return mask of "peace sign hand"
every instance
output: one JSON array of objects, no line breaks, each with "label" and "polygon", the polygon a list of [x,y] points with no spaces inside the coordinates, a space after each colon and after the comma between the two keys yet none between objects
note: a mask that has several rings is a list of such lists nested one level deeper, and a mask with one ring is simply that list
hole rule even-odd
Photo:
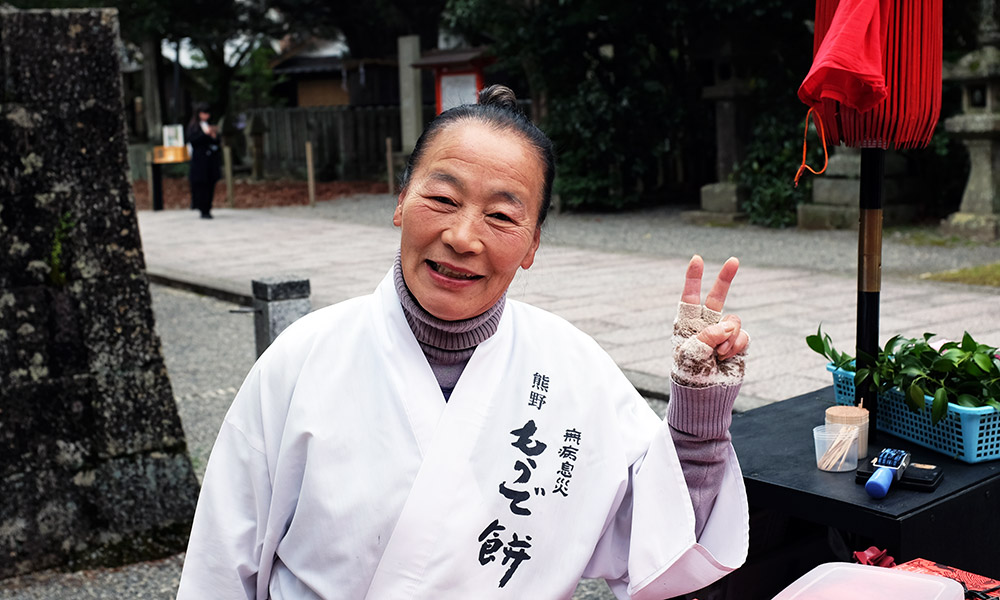
[{"label": "peace sign hand", "polygon": [[739,266],[739,261],[734,257],[726,261],[706,298],[704,306],[701,305],[701,282],[705,264],[700,256],[696,255],[690,261],[687,271],[685,285],[674,326],[674,356],[673,377],[679,383],[693,387],[707,387],[713,385],[736,385],[742,381],[745,365],[745,352],[749,344],[749,335],[741,328],[741,321],[737,315],[722,316],[722,311],[730,286]]}]

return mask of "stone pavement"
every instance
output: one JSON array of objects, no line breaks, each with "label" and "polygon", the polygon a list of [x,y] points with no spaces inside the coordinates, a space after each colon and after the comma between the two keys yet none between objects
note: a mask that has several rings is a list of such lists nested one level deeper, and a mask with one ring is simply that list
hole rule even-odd
[{"label": "stone pavement", "polygon": [[[855,339],[857,241],[855,232],[772,231],[754,227],[708,228],[682,224],[674,211],[668,209],[628,215],[554,215],[549,222],[533,267],[517,275],[508,294],[564,317],[594,337],[608,351],[639,389],[651,397],[664,397],[669,387],[671,325],[689,257],[696,251],[706,257],[706,289],[727,256],[738,255],[743,263],[730,292],[726,310],[740,315],[753,340],[737,410],[744,410],[831,385],[821,357],[808,349],[803,339],[821,323],[840,350],[851,351]],[[152,279],[234,297],[249,297],[251,279],[291,273],[311,280],[313,308],[371,292],[389,268],[398,247],[400,233],[390,225],[394,199],[387,195],[370,195],[320,202],[317,206],[254,210],[215,209],[215,220],[201,220],[191,211],[139,212],[139,221],[148,272]],[[916,277],[921,272],[1000,260],[1000,245],[985,245],[927,249],[895,242],[889,236],[884,243],[880,342],[898,332],[915,338],[928,330],[948,338],[959,338],[965,330],[982,342],[1000,343],[1000,296],[996,289],[933,282]]]}]

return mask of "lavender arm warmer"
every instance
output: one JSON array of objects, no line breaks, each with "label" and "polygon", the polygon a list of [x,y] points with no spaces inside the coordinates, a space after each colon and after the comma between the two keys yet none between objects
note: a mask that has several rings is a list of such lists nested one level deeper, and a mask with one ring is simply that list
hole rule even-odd
[{"label": "lavender arm warmer", "polygon": [[670,432],[688,488],[694,511],[696,527],[696,537],[700,536],[721,488],[730,442],[731,411],[740,386],[716,386],[704,388],[685,387],[672,380],[667,419]]},{"label": "lavender arm warmer", "polygon": [[745,365],[745,351],[725,361],[719,361],[711,348],[697,339],[697,334],[707,326],[721,321],[721,313],[700,306],[681,302],[674,325],[674,365],[671,380],[671,392],[667,418],[671,434],[693,505],[696,525],[696,536],[700,537],[721,488],[731,439],[729,429],[732,419],[732,408],[742,383]]}]

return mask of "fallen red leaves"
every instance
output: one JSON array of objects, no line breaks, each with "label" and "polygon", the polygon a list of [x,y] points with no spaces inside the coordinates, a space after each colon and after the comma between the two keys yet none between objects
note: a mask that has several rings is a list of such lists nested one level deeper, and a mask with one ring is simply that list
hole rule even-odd
[{"label": "fallen red leaves", "polygon": [[[239,180],[234,183],[234,208],[257,208],[279,206],[308,205],[308,187],[306,181],[290,180],[271,180],[261,181]],[[334,181],[332,182],[316,182],[316,200],[321,201],[347,195],[366,193],[387,193],[388,188],[385,182],[359,181]],[[163,208],[167,210],[190,209],[190,194],[188,180],[184,178],[162,178]],[[133,183],[133,191],[137,210],[152,210],[152,201],[147,181],[140,180]],[[227,208],[225,183],[221,180],[216,187],[213,206],[217,208]]]}]

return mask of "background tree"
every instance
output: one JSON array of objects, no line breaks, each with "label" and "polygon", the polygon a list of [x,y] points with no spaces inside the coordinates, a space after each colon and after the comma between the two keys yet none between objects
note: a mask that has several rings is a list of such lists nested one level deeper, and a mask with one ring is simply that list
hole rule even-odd
[{"label": "background tree", "polygon": [[[567,206],[622,206],[639,203],[652,192],[691,202],[701,185],[714,180],[714,124],[711,104],[702,99],[702,87],[713,83],[712,57],[725,42],[733,47],[735,73],[747,79],[753,93],[775,93],[788,83],[775,77],[808,63],[811,46],[807,24],[812,5],[771,0],[719,0],[697,3],[682,0],[621,2],[610,0],[564,0],[558,3],[529,0],[450,0],[446,10],[446,24],[471,40],[491,43],[502,67],[522,71],[534,104],[533,116],[544,124],[559,149],[561,172],[557,186]],[[792,65],[780,48],[799,43],[804,60]]]},{"label": "background tree", "polygon": [[441,15],[446,0],[379,0],[360,2],[356,0],[270,0],[269,7],[280,13],[280,24],[275,34],[302,37],[312,36],[334,39],[338,33],[343,35],[351,56],[357,58],[376,58],[395,57],[397,52],[397,38],[402,35],[420,35],[422,49],[436,48]]}]

